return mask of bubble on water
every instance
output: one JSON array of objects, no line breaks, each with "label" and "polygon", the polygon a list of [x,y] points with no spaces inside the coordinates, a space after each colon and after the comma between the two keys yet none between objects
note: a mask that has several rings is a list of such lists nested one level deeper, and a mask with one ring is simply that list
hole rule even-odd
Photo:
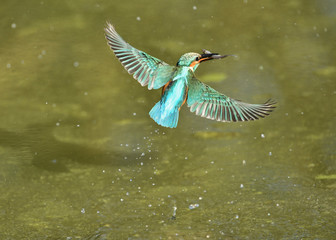
[{"label": "bubble on water", "polygon": [[264,69],[263,65],[260,65],[259,67],[259,71],[260,69],[261,71]]},{"label": "bubble on water", "polygon": [[73,64],[74,67],[78,67],[79,66],[79,62],[75,61]]},{"label": "bubble on water", "polygon": [[240,188],[244,188],[244,185],[242,184],[240,184]]},{"label": "bubble on water", "polygon": [[82,212],[84,215],[85,211],[85,208],[82,208],[81,210],[81,214]]},{"label": "bubble on water", "polygon": [[15,29],[17,27],[16,23],[12,23],[11,26],[12,29]]},{"label": "bubble on water", "polygon": [[261,137],[261,138],[265,138],[265,136],[262,132]]},{"label": "bubble on water", "polygon": [[238,214],[234,217],[237,219],[239,219],[239,215]]},{"label": "bubble on water", "polygon": [[6,66],[8,69],[11,68],[11,64],[9,63],[8,62]]},{"label": "bubble on water", "polygon": [[246,164],[246,160],[243,160],[242,163],[245,167]]},{"label": "bubble on water", "polygon": [[56,122],[56,126],[60,126],[60,123],[58,122]]},{"label": "bubble on water", "polygon": [[137,21],[141,21],[141,17],[139,16],[137,17],[136,18]]},{"label": "bubble on water", "polygon": [[197,6],[193,6],[193,10],[197,10]]},{"label": "bubble on water", "polygon": [[272,152],[268,152],[270,153],[267,155],[272,156]]}]

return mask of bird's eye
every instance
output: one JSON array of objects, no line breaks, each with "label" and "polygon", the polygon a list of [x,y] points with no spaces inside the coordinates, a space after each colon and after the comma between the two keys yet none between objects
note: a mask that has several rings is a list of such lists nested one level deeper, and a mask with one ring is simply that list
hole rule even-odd
[{"label": "bird's eye", "polygon": [[199,57],[195,57],[197,58],[194,60],[198,61],[199,59]]}]

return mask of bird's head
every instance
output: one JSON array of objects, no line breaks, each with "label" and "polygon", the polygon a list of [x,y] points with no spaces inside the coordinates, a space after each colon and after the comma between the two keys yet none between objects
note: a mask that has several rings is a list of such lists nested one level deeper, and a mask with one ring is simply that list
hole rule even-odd
[{"label": "bird's head", "polygon": [[234,56],[232,55],[220,55],[217,53],[211,53],[210,51],[203,49],[203,54],[193,53],[194,52],[187,53],[181,56],[179,60],[176,65],[179,66],[181,66],[190,67],[194,72],[200,63],[205,61],[210,60],[224,58],[228,56]]}]

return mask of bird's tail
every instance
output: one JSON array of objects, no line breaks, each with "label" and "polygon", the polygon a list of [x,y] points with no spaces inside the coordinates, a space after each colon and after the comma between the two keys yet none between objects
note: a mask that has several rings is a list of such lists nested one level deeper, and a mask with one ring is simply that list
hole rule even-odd
[{"label": "bird's tail", "polygon": [[149,113],[150,117],[157,123],[162,126],[172,128],[176,128],[178,121],[179,116],[179,112],[178,108],[174,109],[173,111],[169,111],[165,109],[162,106],[161,101],[160,101],[155,104],[155,105],[151,110]]}]

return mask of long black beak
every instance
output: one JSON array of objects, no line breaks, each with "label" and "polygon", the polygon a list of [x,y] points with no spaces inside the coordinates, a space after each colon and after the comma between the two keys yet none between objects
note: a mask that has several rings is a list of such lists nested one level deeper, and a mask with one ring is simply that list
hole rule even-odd
[{"label": "long black beak", "polygon": [[201,61],[199,62],[215,59],[219,59],[224,58],[230,56],[236,56],[234,55],[220,55],[217,53],[211,53],[210,51],[203,49],[203,55],[202,53],[199,61]]}]

